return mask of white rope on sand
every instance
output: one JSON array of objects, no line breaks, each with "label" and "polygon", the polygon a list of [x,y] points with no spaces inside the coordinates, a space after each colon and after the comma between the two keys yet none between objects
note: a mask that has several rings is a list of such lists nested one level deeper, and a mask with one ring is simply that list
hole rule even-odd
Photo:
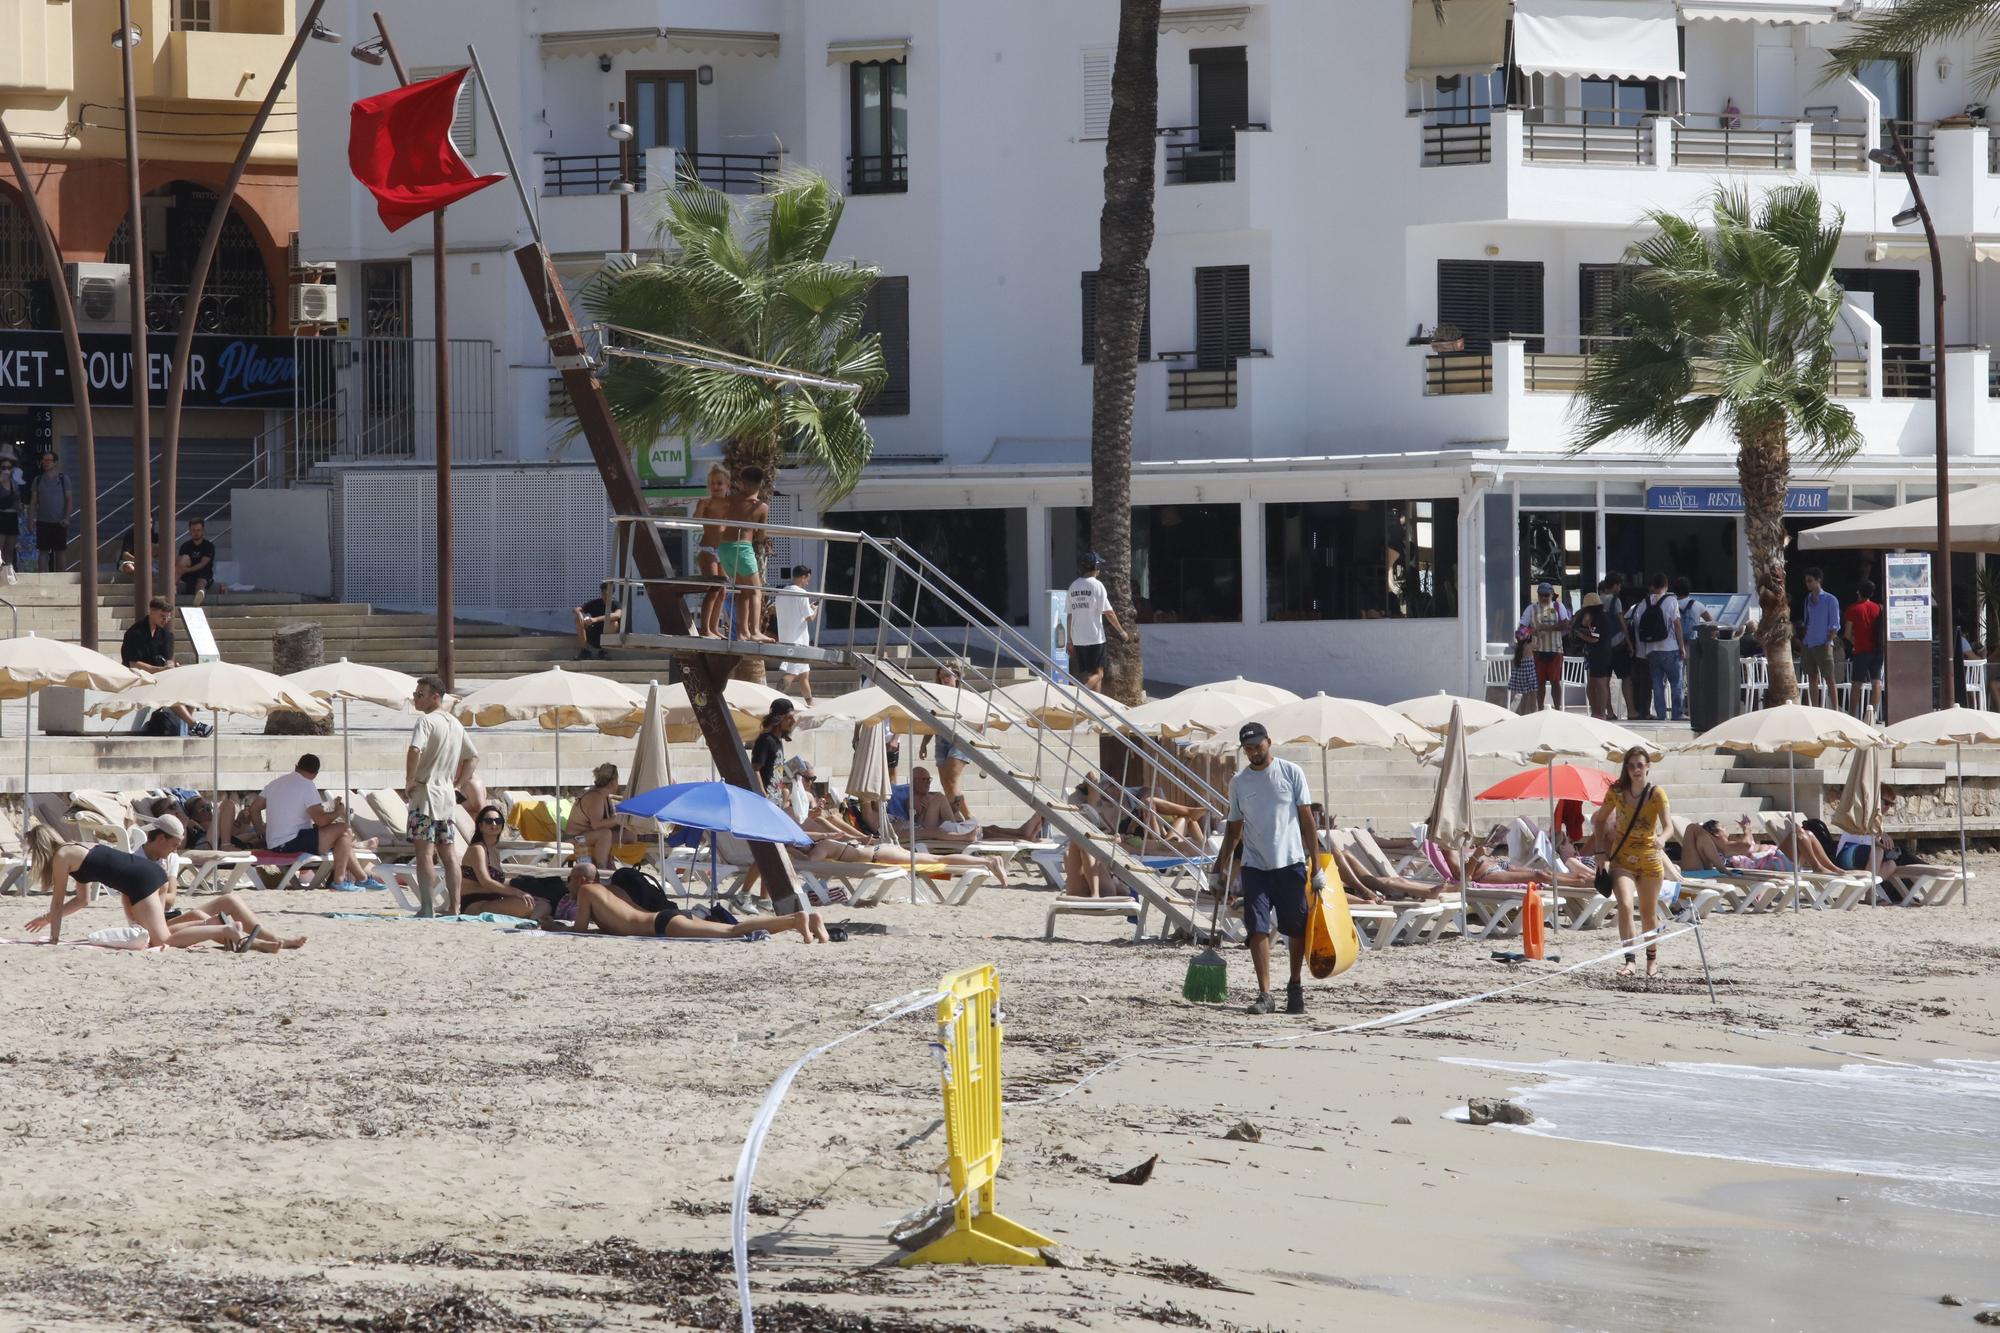
[{"label": "white rope on sand", "polygon": [[[809,1063],[847,1041],[947,998],[943,992],[915,992],[870,1006],[865,1012],[882,1015],[807,1052],[786,1069],[772,1085],[752,1122],[736,1168],[731,1225],[734,1266],[743,1333],[755,1333],[748,1270],[747,1217],[752,1181],[765,1138],[795,1077]],[[1318,1028],[1275,1037],[1188,1043],[1142,1049],[1114,1058],[1054,1095],[1004,1103],[1005,1108],[1049,1105],[1067,1098],[1093,1080],[1128,1062],[1153,1056],[1205,1050],[1274,1046],[1316,1038],[1397,1026],[1539,985],[1619,957],[1641,943],[1661,943],[1699,930],[1691,925],[1668,933],[1643,934],[1608,953],[1478,994],[1424,1005],[1335,1028]]]}]

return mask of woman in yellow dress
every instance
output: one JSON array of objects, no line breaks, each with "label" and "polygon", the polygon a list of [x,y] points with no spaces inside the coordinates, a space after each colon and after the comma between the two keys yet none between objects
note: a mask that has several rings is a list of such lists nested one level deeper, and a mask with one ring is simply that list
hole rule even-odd
[{"label": "woman in yellow dress", "polygon": [[[1629,944],[1637,938],[1633,926],[1633,901],[1636,894],[1646,937],[1651,938],[1658,925],[1659,896],[1669,869],[1663,849],[1669,807],[1666,793],[1648,781],[1650,759],[1644,747],[1633,747],[1624,754],[1620,772],[1593,819],[1596,843],[1612,872],[1621,940]],[[1649,943],[1646,949],[1646,976],[1658,975],[1657,944]],[[1629,949],[1619,975],[1632,975],[1636,961]]]}]

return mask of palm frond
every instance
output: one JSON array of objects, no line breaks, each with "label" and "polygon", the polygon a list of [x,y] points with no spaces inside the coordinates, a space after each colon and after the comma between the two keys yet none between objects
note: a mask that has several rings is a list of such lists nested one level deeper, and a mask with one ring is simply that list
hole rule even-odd
[{"label": "palm frond", "polygon": [[1972,72],[1990,89],[2000,68],[2000,52],[1994,41],[2000,34],[2000,0],[1900,0],[1894,7],[1868,12],[1853,24],[1851,38],[1828,53],[1820,82],[1857,74],[1868,61],[1911,55],[1927,47],[1949,43],[1975,31],[1984,38]]}]

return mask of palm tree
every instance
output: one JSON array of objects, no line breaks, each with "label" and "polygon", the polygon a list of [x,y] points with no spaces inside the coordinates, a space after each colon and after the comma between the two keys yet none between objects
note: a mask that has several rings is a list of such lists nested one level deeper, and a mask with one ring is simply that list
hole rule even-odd
[{"label": "palm tree", "polygon": [[1754,204],[1745,192],[1723,188],[1710,197],[1706,230],[1699,221],[1657,210],[1646,215],[1655,232],[1631,247],[1632,280],[1613,303],[1611,319],[1623,336],[1604,340],[1593,350],[1573,401],[1574,445],[1580,451],[1629,434],[1671,453],[1719,418],[1735,438],[1747,544],[1761,615],[1758,635],[1770,665],[1770,700],[1790,703],[1797,695],[1785,574],[1783,513],[1794,451],[1821,467],[1835,466],[1855,453],[1863,442],[1851,412],[1831,399],[1835,365],[1834,333],[1845,296],[1832,271],[1844,221],[1837,209],[1826,218],[1817,191],[1805,184],[1774,188]]},{"label": "palm tree", "polygon": [[1158,98],[1157,53],[1161,0],[1120,0],[1119,34],[1112,81],[1112,102],[1107,135],[1096,303],[1096,345],[1093,369],[1090,540],[1105,562],[1101,575],[1113,610],[1128,635],[1108,648],[1105,690],[1125,702],[1137,702],[1143,683],[1143,666],[1132,587],[1131,496],[1131,437],[1139,352],[1147,297],[1147,263],[1155,231],[1154,204]]},{"label": "palm tree", "polygon": [[1851,39],[1829,52],[1826,68],[1827,75],[1856,75],[1868,61],[1909,55],[1929,45],[1945,44],[1975,31],[1981,41],[1970,70],[1972,83],[1990,91],[2000,80],[2000,0],[1901,0],[1892,7],[1866,12],[1853,23]]},{"label": "palm tree", "polygon": [[801,170],[777,176],[739,218],[728,196],[686,176],[664,194],[660,253],[639,263],[611,266],[585,286],[583,303],[598,321],[669,341],[656,347],[705,350],[862,386],[861,392],[802,387],[748,376],[726,364],[683,365],[617,357],[604,377],[606,395],[619,431],[630,441],[649,442],[665,435],[723,442],[724,463],[733,470],[753,465],[763,469],[767,497],[783,464],[804,467],[818,484],[822,509],[851,491],[872,451],[873,440],[860,408],[888,379],[878,334],[862,332],[863,315],[879,270],[827,259],[844,206],[842,197],[822,176]]}]

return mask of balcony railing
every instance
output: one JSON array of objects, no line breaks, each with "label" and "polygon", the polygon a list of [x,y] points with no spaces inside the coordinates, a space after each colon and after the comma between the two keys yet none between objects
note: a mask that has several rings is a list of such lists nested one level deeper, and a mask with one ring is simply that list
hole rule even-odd
[{"label": "balcony railing", "polygon": [[[696,152],[676,152],[677,167],[682,177],[692,176],[708,187],[727,193],[763,193],[769,189],[769,179],[782,169],[782,157],[777,154]],[[627,178],[624,158],[617,153],[554,155],[543,157],[543,196],[594,195],[613,193],[618,183]],[[646,161],[644,153],[632,153],[630,162],[631,180],[635,190],[646,189]]]},{"label": "balcony railing", "polygon": [[1237,406],[1237,369],[1232,366],[1220,369],[1169,368],[1167,372],[1167,410],[1229,409]]},{"label": "balcony railing", "polygon": [[1423,166],[1444,166],[1478,164],[1492,160],[1490,122],[1482,121],[1443,121],[1425,124],[1422,128]]},{"label": "balcony railing", "polygon": [[1542,109],[1528,113],[1522,125],[1524,160],[1557,165],[1570,164],[1650,165],[1654,158],[1652,125],[1647,117],[1607,111]]},{"label": "balcony railing", "polygon": [[1672,118],[1672,163],[1677,167],[1717,171],[1756,169],[1790,170],[1794,165],[1794,125],[1798,122],[1792,118],[1689,112]]},{"label": "balcony railing", "polygon": [[[268,287],[220,287],[211,283],[204,288],[197,311],[196,326],[197,332],[248,335],[268,334],[271,330],[275,307],[273,294]],[[146,291],[146,323],[149,331],[157,333],[178,331],[190,292],[185,286],[149,284]]]},{"label": "balcony railing", "polygon": [[1859,120],[1837,120],[1813,122],[1811,134],[1811,156],[1813,171],[1863,171],[1867,167],[1868,137],[1865,123]]},{"label": "balcony railing", "polygon": [[1908,148],[1918,174],[1926,175],[1935,174],[1934,149],[1935,123],[1886,119],[1882,123],[1880,138],[1885,147],[1899,140]]},{"label": "balcony railing", "polygon": [[1487,352],[1430,353],[1425,362],[1425,394],[1429,396],[1491,393],[1493,385],[1493,357]]},{"label": "balcony railing", "polygon": [[1882,348],[1883,398],[1928,399],[1932,397],[1935,381],[1935,368],[1928,345],[1901,345],[1885,344]]},{"label": "balcony railing", "polygon": [[1156,132],[1166,141],[1165,150],[1165,184],[1230,182],[1236,179],[1237,134],[1247,131],[1267,132],[1268,126],[1262,123],[1247,123],[1225,130],[1200,127],[1162,127]]},{"label": "balcony railing", "polygon": [[[1572,395],[1578,390],[1589,366],[1591,355],[1616,338],[1591,334],[1582,338],[1541,336],[1524,346],[1522,353],[1522,390],[1529,393]],[[1489,351],[1431,352],[1425,359],[1425,395],[1438,396],[1491,393],[1494,389],[1494,358]],[[1859,398],[1868,396],[1868,363],[1865,358],[1837,358],[1832,391],[1835,398]],[[1885,396],[1928,397],[1931,364],[1921,361],[1891,362],[1885,354],[1884,377],[1887,382],[1893,374],[1906,374],[1903,384],[1911,389],[1921,382],[1924,392],[1890,393],[1885,385]],[[1718,381],[1706,376],[1697,378],[1696,390],[1705,391],[1718,387]],[[1546,350],[1550,342],[1566,342],[1572,350]],[[1906,369],[1892,372],[1892,364]]]},{"label": "balcony railing", "polygon": [[855,194],[902,193],[908,190],[907,169],[907,154],[851,155],[848,160],[849,192]]}]

